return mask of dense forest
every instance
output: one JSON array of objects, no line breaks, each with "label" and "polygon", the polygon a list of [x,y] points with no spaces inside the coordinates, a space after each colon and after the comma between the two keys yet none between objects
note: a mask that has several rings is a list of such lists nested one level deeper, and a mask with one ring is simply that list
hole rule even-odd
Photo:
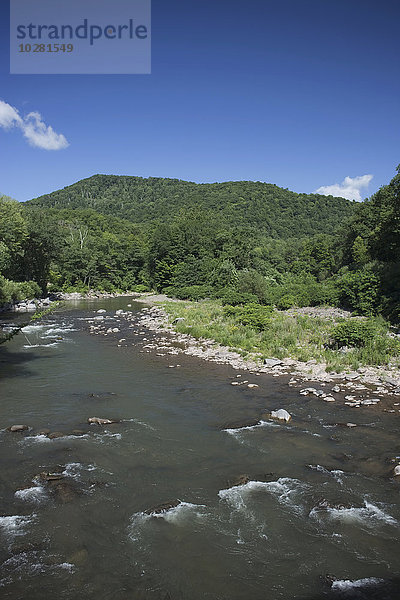
[{"label": "dense forest", "polygon": [[353,214],[355,203],[344,199],[314,194],[298,194],[271,184],[256,182],[231,182],[207,184],[198,184],[174,179],[152,178],[145,179],[137,177],[100,175],[96,175],[50,194],[30,201],[29,205],[61,209],[92,209],[101,214],[116,216],[137,223],[144,224],[173,221],[183,211],[197,209],[211,213],[229,226],[246,226],[254,228],[267,237],[276,238],[302,237],[315,234],[322,231],[327,234],[335,233],[338,225]]},{"label": "dense forest", "polygon": [[114,291],[155,289],[180,298],[197,299],[215,297],[228,304],[257,303],[282,307],[328,304],[344,306],[360,314],[381,313],[397,322],[400,315],[400,170],[393,179],[366,202],[358,203],[329,196],[297,194],[270,184],[255,182],[234,182],[210,184],[197,184],[178,180],[97,175],[50,194],[22,204],[6,197],[0,198],[0,302],[61,290],[67,291],[95,289]]}]

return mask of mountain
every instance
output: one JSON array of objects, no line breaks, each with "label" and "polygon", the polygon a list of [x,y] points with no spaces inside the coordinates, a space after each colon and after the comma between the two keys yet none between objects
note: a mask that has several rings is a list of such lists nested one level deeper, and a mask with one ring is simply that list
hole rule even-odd
[{"label": "mountain", "polygon": [[331,235],[355,212],[356,203],[345,199],[315,194],[299,194],[269,183],[245,181],[200,184],[176,179],[154,178],[143,178],[131,176],[96,175],[51,193],[31,200],[25,204],[58,209],[93,209],[102,214],[111,215],[137,223],[149,223],[172,220],[180,211],[196,207],[203,211],[210,211],[223,217],[229,225],[251,227],[268,237],[277,238],[303,237],[322,233]]}]

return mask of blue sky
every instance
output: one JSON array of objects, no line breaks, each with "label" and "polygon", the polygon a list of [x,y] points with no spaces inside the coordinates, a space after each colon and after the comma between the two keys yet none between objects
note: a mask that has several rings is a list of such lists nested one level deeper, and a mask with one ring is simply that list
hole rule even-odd
[{"label": "blue sky", "polygon": [[[214,0],[172,1],[152,0],[152,75],[9,75],[9,13],[6,1],[0,4],[0,99],[19,112],[22,127],[0,128],[0,192],[24,201],[98,173],[169,177],[202,182],[234,180],[267,181],[298,192],[311,192],[323,187],[344,183],[345,191],[365,198],[391,179],[400,160],[400,80],[399,67],[400,45],[400,3],[396,0],[256,0]],[[27,136],[25,115],[38,111],[43,122],[68,141],[57,150],[47,150],[31,145]]]}]

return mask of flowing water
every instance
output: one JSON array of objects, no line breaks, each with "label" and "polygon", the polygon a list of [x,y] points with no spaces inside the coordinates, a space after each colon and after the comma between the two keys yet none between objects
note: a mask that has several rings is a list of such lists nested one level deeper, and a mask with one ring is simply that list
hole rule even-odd
[{"label": "flowing water", "polygon": [[[116,310],[127,307],[128,298],[75,303],[28,327],[0,349],[1,432],[0,529],[0,598],[10,599],[28,598],[146,600],[254,600],[338,598],[397,598],[400,548],[399,484],[390,475],[393,465],[388,461],[399,455],[398,417],[366,408],[358,411],[300,395],[282,378],[252,375],[183,355],[161,356],[144,348],[154,335],[114,315]],[[100,307],[106,309],[105,322],[121,330],[105,337],[89,334],[89,320]],[[284,407],[294,416],[288,424],[269,421],[262,413]],[[121,419],[120,423],[99,426],[86,423],[93,416]],[[229,385],[240,374],[259,388]],[[24,433],[9,433],[7,426],[22,423],[32,428]],[[62,479],[47,482],[36,476],[40,473],[62,473]],[[64,434],[54,440],[39,432],[44,429]],[[331,588],[324,581],[327,573],[336,578]],[[351,420],[357,427],[339,426]],[[171,503],[160,512],[154,506]]]}]

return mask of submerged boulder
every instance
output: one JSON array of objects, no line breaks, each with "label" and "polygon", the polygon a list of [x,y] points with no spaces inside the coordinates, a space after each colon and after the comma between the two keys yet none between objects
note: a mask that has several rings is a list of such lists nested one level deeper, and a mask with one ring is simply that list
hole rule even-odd
[{"label": "submerged boulder", "polygon": [[56,481],[60,480],[64,478],[64,474],[61,472],[40,472],[33,480],[38,479],[45,482]]},{"label": "submerged boulder", "polygon": [[57,479],[48,481],[48,488],[51,493],[57,502],[64,504],[74,501],[80,494],[80,493],[75,483],[64,478],[61,480]]},{"label": "submerged boulder", "polygon": [[247,474],[243,474],[238,476],[232,481],[228,482],[229,487],[235,487],[245,485],[250,482],[250,478]]},{"label": "submerged boulder", "polygon": [[180,500],[175,500],[173,501],[164,503],[150,509],[145,510],[144,513],[150,515],[161,514],[168,511],[169,510],[176,507],[180,504]]}]

